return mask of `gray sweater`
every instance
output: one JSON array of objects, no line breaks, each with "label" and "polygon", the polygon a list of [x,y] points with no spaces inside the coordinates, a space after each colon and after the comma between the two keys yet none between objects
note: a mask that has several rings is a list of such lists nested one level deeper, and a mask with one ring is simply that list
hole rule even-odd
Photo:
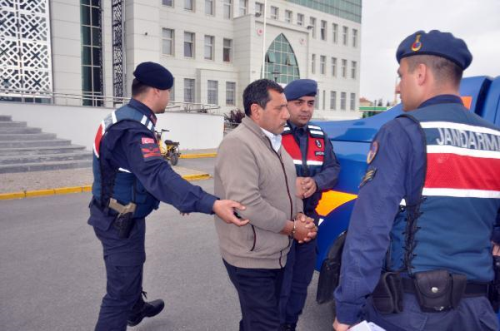
[{"label": "gray sweater", "polygon": [[233,266],[244,268],[252,268],[275,269],[284,267],[291,240],[288,236],[279,233],[285,226],[287,220],[292,220],[298,212],[302,212],[302,201],[295,197],[296,172],[292,159],[282,146],[277,154],[273,149],[270,142],[261,129],[252,119],[245,117],[241,125],[224,138],[219,148],[216,160],[214,186],[215,194],[222,199],[231,199],[239,202],[246,206],[246,210],[238,212],[242,218],[250,220],[250,224],[242,227],[226,223],[216,216],[215,223],[219,239],[220,248],[223,259]]}]

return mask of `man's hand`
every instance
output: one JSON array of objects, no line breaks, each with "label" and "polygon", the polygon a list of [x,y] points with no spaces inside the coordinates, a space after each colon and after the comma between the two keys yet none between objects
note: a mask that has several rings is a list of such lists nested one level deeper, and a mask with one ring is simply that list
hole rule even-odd
[{"label": "man's hand", "polygon": [[333,324],[333,329],[336,331],[345,331],[349,329],[350,327],[350,325],[340,323],[336,318]]},{"label": "man's hand", "polygon": [[317,233],[317,229],[312,218],[308,217],[302,213],[298,213],[295,218],[295,226],[296,228],[294,238],[296,240],[300,243],[308,242],[316,237]]},{"label": "man's hand", "polygon": [[230,200],[216,200],[213,206],[213,212],[225,222],[229,224],[232,223],[238,226],[243,226],[249,223],[249,219],[239,219],[235,214],[235,209],[241,210],[245,210],[245,206],[244,206],[237,202]]},{"label": "man's hand", "polygon": [[312,195],[317,191],[317,185],[315,181],[312,177],[297,177],[296,182],[296,196],[299,198],[303,199],[308,198]]},{"label": "man's hand", "polygon": [[492,247],[492,255],[495,256],[500,256],[500,245],[498,245],[492,242],[493,246]]}]

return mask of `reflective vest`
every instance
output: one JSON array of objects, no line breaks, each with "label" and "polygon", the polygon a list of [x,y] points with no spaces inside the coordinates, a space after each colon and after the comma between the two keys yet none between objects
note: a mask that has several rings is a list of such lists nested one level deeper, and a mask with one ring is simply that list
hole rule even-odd
[{"label": "reflective vest", "polygon": [[[96,134],[93,147],[93,167],[94,181],[92,187],[92,193],[97,202],[100,204],[105,212],[109,212],[108,208],[109,200],[112,197],[123,205],[133,202],[137,205],[134,217],[139,218],[145,217],[155,209],[158,208],[159,201],[146,191],[144,187],[131,171],[123,168],[113,169],[106,160],[100,158],[100,146],[103,139],[110,128],[114,125],[124,120],[132,120],[140,123],[154,134],[155,127],[148,117],[139,111],[128,105],[125,105],[107,116],[100,125]],[[101,171],[104,170],[104,175]]]},{"label": "reflective vest", "polygon": [[[307,125],[307,146],[306,157],[304,160],[303,158],[298,141],[294,136],[290,127],[286,125],[282,134],[282,143],[286,150],[292,158],[297,172],[297,176],[302,177],[312,177],[321,171],[323,165],[325,152],[325,135],[323,131],[319,126],[311,125]],[[311,197],[305,200],[304,209],[305,213],[311,213],[316,206],[321,196],[321,192],[318,191]]]},{"label": "reflective vest", "polygon": [[492,261],[490,239],[500,205],[500,130],[469,111],[460,104],[437,104],[402,115],[415,121],[421,128],[426,149],[426,174],[420,190],[421,197],[407,197],[407,205],[396,218],[391,234],[391,246],[390,253],[392,269],[406,270],[410,275],[416,272],[440,269],[446,269],[453,273],[466,275],[469,281],[488,282],[493,279]]}]

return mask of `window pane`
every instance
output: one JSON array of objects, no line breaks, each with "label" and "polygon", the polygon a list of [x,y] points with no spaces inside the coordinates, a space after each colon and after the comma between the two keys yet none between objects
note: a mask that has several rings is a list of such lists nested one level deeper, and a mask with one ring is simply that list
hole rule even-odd
[{"label": "window pane", "polygon": [[91,65],[91,48],[89,47],[83,47],[82,50],[82,64],[85,65]]}]

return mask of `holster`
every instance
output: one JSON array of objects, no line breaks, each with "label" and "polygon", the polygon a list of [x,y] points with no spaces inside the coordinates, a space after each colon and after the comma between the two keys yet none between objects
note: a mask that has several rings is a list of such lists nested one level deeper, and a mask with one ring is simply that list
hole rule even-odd
[{"label": "holster", "polygon": [[118,215],[113,224],[113,225],[118,231],[119,238],[129,238],[132,229],[134,224],[133,217],[132,219],[133,215],[132,213],[128,213],[123,215]]},{"label": "holster", "polygon": [[347,232],[343,231],[337,238],[331,248],[326,259],[323,261],[320,272],[318,283],[316,301],[320,304],[328,302],[333,300],[333,293],[339,284],[341,267],[342,254],[345,242]]},{"label": "holster", "polygon": [[400,273],[395,272],[387,272],[382,274],[378,284],[372,294],[372,299],[374,307],[380,314],[392,314],[401,313],[403,310],[403,291]]},{"label": "holster", "polygon": [[457,308],[464,294],[467,284],[467,280],[465,275],[455,274],[451,274],[446,270],[434,270],[423,272],[415,273],[413,282],[415,287],[415,291],[421,310],[427,312],[440,312],[452,309]]}]

